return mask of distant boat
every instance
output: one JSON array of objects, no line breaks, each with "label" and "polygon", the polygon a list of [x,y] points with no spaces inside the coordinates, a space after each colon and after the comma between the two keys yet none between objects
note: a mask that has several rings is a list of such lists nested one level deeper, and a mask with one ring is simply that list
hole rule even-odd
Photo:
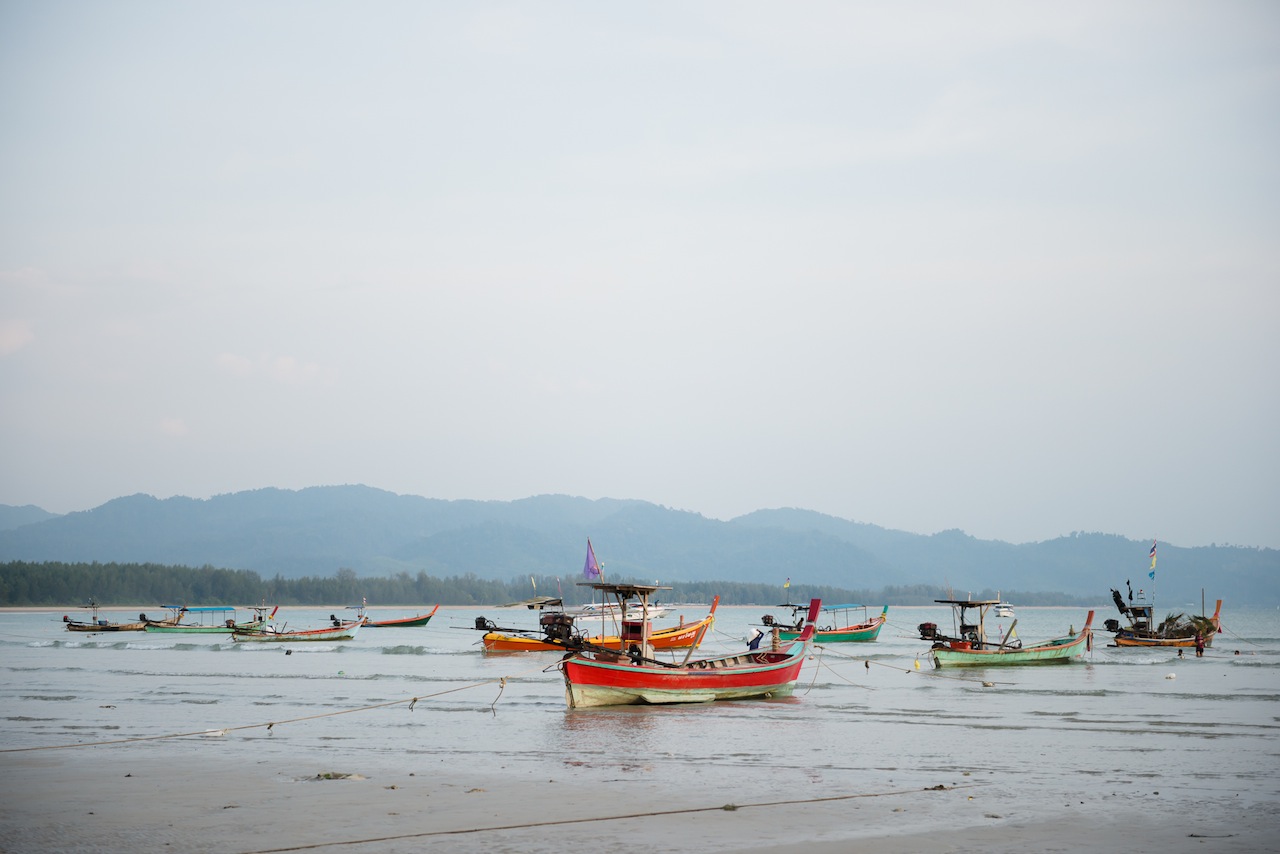
[{"label": "distant boat", "polygon": [[429,613],[417,616],[385,620],[366,620],[365,626],[372,628],[405,627],[422,627],[427,625],[439,609],[438,603]]},{"label": "distant boat", "polygon": [[993,607],[991,612],[994,616],[1002,618],[1010,618],[1015,616],[1014,608],[1012,604],[1001,600],[999,591],[997,594],[997,602]]},{"label": "distant boat", "polygon": [[[815,632],[815,643],[874,642],[886,621],[888,606],[884,606],[881,614],[874,617],[869,616],[867,606],[858,604],[841,604],[822,607],[821,625]],[[797,640],[803,631],[804,613],[809,607],[788,603],[777,606],[792,609],[791,624],[781,624],[771,615],[764,615],[762,622],[766,628],[778,627],[781,640]],[[861,619],[856,613],[861,610]]]},{"label": "distant boat", "polygon": [[[922,639],[934,641],[930,654],[936,667],[970,667],[1060,664],[1072,662],[1092,647],[1092,621],[1095,613],[1091,609],[1080,632],[1027,645],[1014,637],[1016,619],[998,643],[988,639],[985,630],[985,616],[990,609],[999,604],[999,600],[934,600],[952,607],[958,629],[956,637],[940,633],[935,623],[927,622],[917,626]],[[971,608],[976,614],[970,616]]]},{"label": "distant boat", "polygon": [[[566,685],[566,703],[572,708],[635,704],[699,703],[719,700],[790,696],[811,646],[820,600],[813,599],[801,639],[784,645],[778,640],[767,650],[749,649],[739,654],[691,660],[688,654],[681,663],[655,660],[649,640],[649,623],[639,623],[639,637],[623,637],[617,648],[591,647],[568,654],[558,663]],[[660,588],[654,585],[592,583],[592,588],[623,601],[628,598],[639,599],[641,611],[650,595]]]},{"label": "distant boat", "polygon": [[[614,603],[588,603],[581,606],[576,610],[565,612],[574,618],[575,623],[600,622],[610,621],[616,624],[622,617],[619,606]],[[648,615],[651,620],[656,620],[667,614],[672,609],[668,606],[659,605],[651,602],[648,607]]]}]

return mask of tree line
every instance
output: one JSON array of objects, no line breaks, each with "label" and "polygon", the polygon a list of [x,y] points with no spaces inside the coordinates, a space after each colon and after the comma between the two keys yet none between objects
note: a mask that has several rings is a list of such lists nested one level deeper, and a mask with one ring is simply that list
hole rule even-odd
[{"label": "tree line", "polygon": [[[415,576],[402,572],[389,577],[362,577],[350,568],[339,568],[331,577],[263,578],[255,571],[147,563],[79,563],[14,561],[0,564],[0,607],[74,607],[86,605],[90,599],[103,606],[138,605],[328,605],[349,606],[366,601],[371,605],[428,606],[436,604],[466,606],[493,606],[517,602],[536,596],[557,596],[571,606],[590,602],[592,591],[579,577],[521,576],[504,581],[483,579],[471,574],[438,578],[419,571]],[[711,581],[674,582],[654,597],[663,604],[692,603],[707,604],[718,594],[721,604],[775,606],[818,597],[829,604],[860,603],[876,607],[883,605],[927,605],[951,595],[945,588],[919,585],[856,589],[796,584],[786,588],[775,584]],[[1082,605],[1090,603],[1068,594],[1006,591],[1005,598],[1019,605]],[[998,598],[995,590],[975,591],[973,598]],[[645,583],[636,579],[610,577],[609,581]]]}]

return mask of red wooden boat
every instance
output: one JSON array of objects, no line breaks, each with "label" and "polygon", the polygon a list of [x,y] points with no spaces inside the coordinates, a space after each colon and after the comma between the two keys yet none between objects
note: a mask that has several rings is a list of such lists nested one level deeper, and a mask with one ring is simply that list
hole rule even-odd
[{"label": "red wooden boat", "polygon": [[378,627],[419,627],[426,626],[438,610],[438,603],[428,614],[396,619],[384,620],[366,620],[365,627],[373,628]]},{"label": "red wooden boat", "polygon": [[[639,633],[629,638],[625,629],[618,648],[592,647],[566,655],[559,665],[565,680],[567,704],[572,708],[647,703],[653,704],[707,702],[717,700],[785,696],[791,694],[811,645],[821,600],[812,599],[800,639],[784,645],[775,634],[769,649],[750,649],[740,654],[690,660],[691,649],[682,662],[665,662],[653,658],[652,646],[648,643],[649,623],[643,620],[629,625]],[[594,583],[590,586],[623,601],[630,598],[639,599],[641,614],[650,595],[660,588],[654,585]]]}]

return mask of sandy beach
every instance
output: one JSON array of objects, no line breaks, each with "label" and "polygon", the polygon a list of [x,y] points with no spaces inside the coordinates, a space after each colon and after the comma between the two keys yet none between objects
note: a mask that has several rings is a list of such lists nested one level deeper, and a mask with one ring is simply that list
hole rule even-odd
[{"label": "sandy beach", "polygon": [[585,786],[563,771],[543,780],[524,772],[446,767],[361,768],[349,759],[332,768],[321,754],[288,764],[226,760],[179,739],[144,757],[113,747],[0,754],[4,782],[0,824],[4,852],[111,852],[136,850],[202,852],[372,851],[549,852],[584,849],[614,851],[658,846],[712,852],[793,852],[800,846],[817,852],[1047,852],[1139,846],[1133,850],[1243,852],[1275,850],[1276,811],[1223,814],[1218,821],[1189,822],[1156,796],[1123,819],[1112,806],[1095,803],[1099,796],[1063,792],[1060,797],[1019,798],[996,784],[961,782],[936,789],[901,788],[871,774],[865,791],[833,793],[816,784],[812,791],[733,787],[691,796],[667,788],[638,768],[624,778]]}]

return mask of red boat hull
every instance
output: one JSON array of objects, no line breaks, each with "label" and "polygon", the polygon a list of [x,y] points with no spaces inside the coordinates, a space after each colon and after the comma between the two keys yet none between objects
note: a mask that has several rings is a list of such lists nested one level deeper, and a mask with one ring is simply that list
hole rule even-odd
[{"label": "red boat hull", "polygon": [[371,628],[400,627],[421,627],[427,625],[438,609],[439,605],[436,605],[431,612],[427,614],[404,618],[379,621],[367,620],[365,626]]},{"label": "red boat hull", "polygon": [[645,660],[634,662],[625,654],[579,653],[567,656],[560,664],[566,686],[566,701],[571,708],[645,703],[656,704],[707,702],[717,700],[786,696],[792,692],[812,643],[813,627],[819,604],[815,598],[801,640],[781,648],[692,661],[679,665],[667,665]]}]

